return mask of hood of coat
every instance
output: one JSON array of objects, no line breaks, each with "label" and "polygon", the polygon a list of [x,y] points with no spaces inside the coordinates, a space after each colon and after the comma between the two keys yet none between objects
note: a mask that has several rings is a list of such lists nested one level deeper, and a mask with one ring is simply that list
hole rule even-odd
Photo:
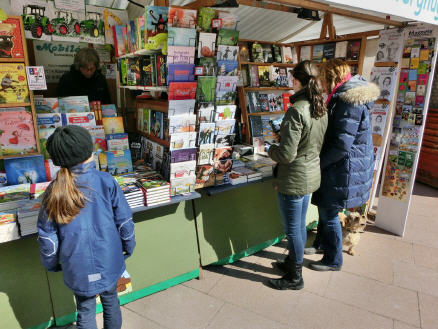
[{"label": "hood of coat", "polygon": [[91,80],[95,78],[101,73],[101,69],[100,68],[95,71],[93,75],[89,78],[86,78],[80,71],[76,69],[74,64],[73,63],[70,67],[70,71],[75,78],[75,79],[84,80]]},{"label": "hood of coat", "polygon": [[354,106],[366,104],[374,101],[379,98],[380,92],[379,87],[375,84],[369,82],[362,77],[357,74],[338,88],[333,96],[338,97],[345,102],[354,105]]}]

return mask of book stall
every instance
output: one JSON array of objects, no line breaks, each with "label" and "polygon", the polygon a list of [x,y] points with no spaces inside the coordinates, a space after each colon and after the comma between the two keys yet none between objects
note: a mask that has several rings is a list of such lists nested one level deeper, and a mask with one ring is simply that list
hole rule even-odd
[{"label": "book stall", "polygon": [[[271,16],[298,13],[298,18],[312,19],[324,13],[319,39],[291,41],[292,35],[275,42],[251,33],[236,8],[214,7],[219,1],[156,1],[129,5],[132,10],[114,1],[75,1],[13,0],[0,11],[0,256],[2,260],[0,292],[0,323],[6,328],[44,328],[69,324],[76,318],[73,294],[63,283],[62,273],[47,272],[40,264],[36,225],[43,193],[59,169],[53,163],[46,149],[47,140],[57,127],[72,124],[87,128],[93,139],[96,168],[110,173],[121,187],[134,216],[137,247],[127,262],[127,269],[118,282],[119,300],[124,304],[202,275],[201,266],[227,264],[265,248],[284,239],[276,193],[272,187],[274,162],[266,155],[264,142],[276,142],[276,132],[286,111],[291,105],[289,98],[293,93],[292,69],[303,59],[321,63],[333,58],[343,58],[350,66],[353,74],[362,74],[369,69],[369,80],[379,85],[382,93],[370,113],[375,151],[375,176],[372,193],[365,211],[372,211],[375,195],[380,194],[375,225],[403,236],[423,135],[435,66],[438,30],[426,9],[418,16],[410,12],[407,4],[399,5],[399,16],[426,22],[408,25],[398,20],[343,9],[344,4],[372,11],[375,0],[363,5],[360,0],[324,2],[292,0],[263,2],[239,0],[240,6],[269,12]],[[111,96],[114,104],[90,101],[87,96],[54,97],[57,81],[69,68],[75,53],[84,46],[98,49],[108,82],[114,80]],[[380,30],[337,35],[334,23],[334,14],[379,24]],[[306,222],[311,229],[318,220],[317,208],[309,204]],[[373,63],[365,60],[371,39],[378,38]],[[35,55],[40,49],[56,55],[58,63],[52,63]],[[385,5],[379,11],[389,13],[395,9]]]}]

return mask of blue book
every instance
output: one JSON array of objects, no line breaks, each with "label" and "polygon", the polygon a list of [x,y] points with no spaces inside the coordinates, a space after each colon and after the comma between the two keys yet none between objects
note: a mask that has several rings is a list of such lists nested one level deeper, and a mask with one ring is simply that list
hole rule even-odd
[{"label": "blue book", "polygon": [[108,172],[114,175],[131,172],[133,171],[132,165],[131,154],[130,150],[125,150],[121,151],[109,151],[105,152],[107,160],[108,168]]},{"label": "blue book", "polygon": [[169,27],[168,32],[168,45],[171,46],[182,46],[195,47],[196,45],[196,29],[184,28]]},{"label": "blue book", "polygon": [[168,67],[168,82],[189,82],[194,81],[194,64],[169,64]]},{"label": "blue book", "polygon": [[218,60],[217,63],[218,71],[218,75],[227,76],[237,76],[238,62],[236,61],[230,61]]},{"label": "blue book", "polygon": [[102,104],[101,107],[102,113],[102,117],[117,117],[117,112],[116,108],[114,104]]},{"label": "blue book", "polygon": [[151,112],[150,125],[150,133],[156,137],[162,139],[163,139],[163,113],[158,111],[153,111]]},{"label": "blue book", "polygon": [[119,139],[123,139],[128,138],[128,134],[126,133],[116,133],[114,134],[107,134],[105,135],[107,140]]},{"label": "blue book", "polygon": [[41,154],[36,156],[32,156],[19,158],[12,158],[4,160],[4,165],[7,177],[8,184],[10,185],[25,184],[29,183],[33,184],[47,181],[46,178],[44,162],[44,158]]}]

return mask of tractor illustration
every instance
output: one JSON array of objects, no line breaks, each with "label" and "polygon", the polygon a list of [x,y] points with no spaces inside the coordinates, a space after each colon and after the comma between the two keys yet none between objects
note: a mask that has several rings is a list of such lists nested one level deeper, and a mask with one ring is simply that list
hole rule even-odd
[{"label": "tractor illustration", "polygon": [[25,30],[30,30],[33,38],[40,38],[44,33],[48,35],[52,34],[54,31],[51,24],[50,19],[44,15],[45,11],[45,7],[34,5],[27,5],[23,7],[23,12],[22,16]]},{"label": "tractor illustration", "polygon": [[73,16],[71,12],[70,12],[59,10],[57,13],[57,17],[53,19],[52,20],[51,22],[53,26],[54,31],[55,31],[60,35],[66,35],[70,33],[78,35],[80,34],[80,25],[78,21]]},{"label": "tractor illustration", "polygon": [[80,23],[80,27],[82,31],[89,34],[90,36],[95,38],[99,37],[99,35],[104,33],[104,24],[101,18],[101,14],[96,12],[87,12],[86,19]]}]

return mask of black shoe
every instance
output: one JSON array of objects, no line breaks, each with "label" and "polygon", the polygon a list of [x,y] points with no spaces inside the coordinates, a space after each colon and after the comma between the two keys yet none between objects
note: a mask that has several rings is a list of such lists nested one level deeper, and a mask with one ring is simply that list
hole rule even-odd
[{"label": "black shoe", "polygon": [[275,264],[275,266],[279,269],[284,272],[288,272],[292,264],[290,260],[289,256],[285,256],[287,257],[282,261],[278,260]]},{"label": "black shoe", "polygon": [[342,267],[342,266],[333,265],[329,265],[325,264],[320,261],[309,264],[312,270],[321,271],[340,271]]},{"label": "black shoe", "polygon": [[324,250],[316,248],[312,246],[313,247],[305,248],[304,249],[304,254],[309,255],[318,254],[322,254]]},{"label": "black shoe", "polygon": [[279,290],[284,290],[288,289],[293,290],[299,290],[304,288],[304,282],[302,276],[302,264],[290,264],[288,273],[282,277],[278,279],[270,279],[269,281],[270,285]]}]

